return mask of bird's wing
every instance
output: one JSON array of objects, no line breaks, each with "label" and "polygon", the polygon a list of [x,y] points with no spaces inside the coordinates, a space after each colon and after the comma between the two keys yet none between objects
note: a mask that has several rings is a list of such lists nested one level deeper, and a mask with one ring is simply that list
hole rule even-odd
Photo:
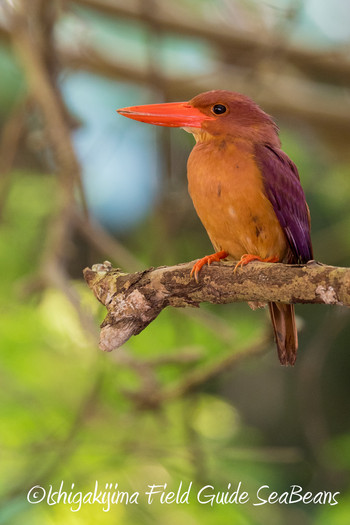
[{"label": "bird's wing", "polygon": [[313,258],[312,247],[310,233],[310,216],[304,193],[300,183],[299,175],[296,166],[282,150],[265,144],[258,144],[255,151],[256,160],[261,171],[263,178],[264,185],[267,196],[271,203],[281,226],[285,233],[293,255],[291,262],[300,263],[304,263]]}]

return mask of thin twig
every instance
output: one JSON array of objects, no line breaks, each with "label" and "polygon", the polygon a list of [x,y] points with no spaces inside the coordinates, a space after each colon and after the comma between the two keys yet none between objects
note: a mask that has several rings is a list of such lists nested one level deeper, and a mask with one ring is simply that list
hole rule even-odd
[{"label": "thin twig", "polygon": [[137,391],[124,391],[123,393],[133,401],[139,409],[158,409],[164,404],[175,400],[185,396],[197,390],[204,384],[213,379],[222,375],[245,360],[264,354],[268,349],[268,343],[272,341],[272,332],[270,338],[266,336],[256,342],[245,348],[240,349],[239,351],[232,349],[223,357],[221,357],[214,362],[198,367],[192,371],[183,374],[180,380],[162,388],[159,382],[157,382],[157,388],[154,388],[155,384],[147,383]]},{"label": "thin twig", "polygon": [[161,396],[162,402],[176,399],[185,395],[197,389],[203,384],[223,374],[228,370],[244,361],[244,360],[264,354],[268,349],[268,343],[272,341],[272,333],[270,338],[264,337],[247,348],[244,348],[237,352],[231,352],[223,358],[222,358],[215,363],[212,363],[197,369],[189,373],[175,385],[171,385],[165,389]]}]

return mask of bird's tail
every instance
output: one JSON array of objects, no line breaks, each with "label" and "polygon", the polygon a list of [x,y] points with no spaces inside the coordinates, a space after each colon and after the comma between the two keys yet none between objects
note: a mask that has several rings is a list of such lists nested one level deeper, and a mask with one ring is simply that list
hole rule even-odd
[{"label": "bird's tail", "polygon": [[269,303],[270,314],[274,331],[278,354],[281,364],[286,366],[291,365],[292,367],[295,363],[297,355],[298,343],[298,337],[295,320],[294,305],[290,304],[276,303]]}]

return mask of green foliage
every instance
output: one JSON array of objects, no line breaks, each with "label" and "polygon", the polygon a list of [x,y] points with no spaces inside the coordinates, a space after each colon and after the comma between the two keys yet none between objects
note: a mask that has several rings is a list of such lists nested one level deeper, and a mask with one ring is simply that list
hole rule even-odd
[{"label": "green foliage", "polygon": [[[2,382],[0,413],[2,424],[0,440],[3,476],[1,481],[2,503],[0,514],[0,523],[56,524],[105,523],[129,525],[136,523],[188,523],[209,525],[229,521],[243,525],[278,524],[296,516],[294,506],[200,505],[194,496],[205,484],[213,485],[215,491],[225,491],[230,483],[233,491],[240,482],[253,497],[259,487],[266,484],[281,492],[289,487],[285,469],[296,472],[292,482],[302,479],[307,484],[309,466],[301,453],[291,455],[282,448],[272,449],[264,432],[245,421],[239,408],[224,393],[226,383],[208,382],[197,392],[184,399],[177,399],[154,411],[137,409],[125,392],[136,392],[143,387],[142,374],[118,361],[118,354],[101,354],[82,328],[76,311],[61,291],[48,288],[34,296],[23,293],[40,266],[40,256],[46,244],[46,230],[49,218],[56,206],[56,183],[52,177],[30,173],[16,173],[0,234],[2,275],[7,275],[0,292],[1,374]],[[208,366],[230,352],[234,352],[258,340],[265,329],[265,312],[248,312],[243,305],[204,308],[205,316],[195,311],[184,312],[168,309],[138,337],[133,338],[123,351],[141,362],[161,357],[194,351],[200,361],[186,364],[164,364],[152,370],[160,391],[178,384],[197,367]],[[68,492],[72,483],[85,494],[93,489],[96,479],[101,487],[106,483],[118,483],[120,490],[144,494],[149,484],[167,484],[169,490],[176,490],[182,480],[184,489],[193,481],[192,496],[188,505],[148,505],[144,496],[138,505],[116,505],[108,512],[103,512],[100,505],[84,505],[79,512],[73,512],[68,505],[28,504],[26,498],[29,488],[37,484],[58,489],[62,479]],[[347,506],[345,502],[341,507],[317,509],[317,523],[328,523],[331,511],[332,523],[346,524]],[[99,318],[102,310],[82,282],[71,282],[85,308]],[[347,464],[346,451],[348,435],[334,446],[333,461],[336,468]],[[269,360],[257,358],[256,372],[249,370],[249,363],[239,366],[240,373],[262,375],[270,369],[273,356]],[[303,523],[308,523],[304,508],[297,506]]]}]

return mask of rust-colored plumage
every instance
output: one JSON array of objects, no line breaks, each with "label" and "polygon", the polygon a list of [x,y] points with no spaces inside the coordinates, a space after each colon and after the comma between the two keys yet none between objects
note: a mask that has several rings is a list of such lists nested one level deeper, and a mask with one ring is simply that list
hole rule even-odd
[{"label": "rust-colored plumage", "polygon": [[[201,94],[186,103],[159,104],[126,108],[119,113],[134,119],[159,125],[182,127],[194,135],[196,142],[188,161],[188,179],[189,191],[196,210],[217,252],[197,262],[192,271],[196,279],[203,264],[228,257],[245,264],[254,259],[292,263],[305,262],[312,259],[309,212],[296,167],[281,149],[276,125],[271,118],[246,96],[228,91],[217,90]],[[298,344],[293,305],[270,303],[269,307],[280,361],[284,365],[294,365]]]}]

